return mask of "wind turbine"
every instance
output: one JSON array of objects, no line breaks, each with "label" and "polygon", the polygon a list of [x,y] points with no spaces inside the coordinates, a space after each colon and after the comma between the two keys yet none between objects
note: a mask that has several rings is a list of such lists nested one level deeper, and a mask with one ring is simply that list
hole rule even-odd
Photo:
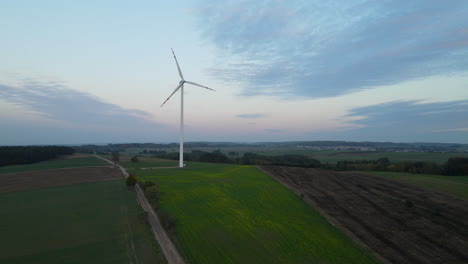
[{"label": "wind turbine", "polygon": [[180,122],[180,146],[179,163],[179,167],[182,168],[184,167],[183,158],[183,150],[184,136],[183,115],[184,110],[183,112],[184,101],[183,97],[184,93],[184,85],[185,83],[204,88],[210,90],[215,91],[215,90],[205,86],[190,81],[186,81],[184,78],[173,49],[171,48],[174,57],[178,70],[179,75],[181,79],[178,86],[175,89],[172,93],[164,102],[161,106],[162,107],[180,88],[181,92],[181,101]]}]

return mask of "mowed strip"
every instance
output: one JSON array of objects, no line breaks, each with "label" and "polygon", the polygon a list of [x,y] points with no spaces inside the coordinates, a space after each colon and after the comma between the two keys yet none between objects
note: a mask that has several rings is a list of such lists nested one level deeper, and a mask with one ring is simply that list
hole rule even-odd
[{"label": "mowed strip", "polygon": [[61,186],[80,183],[102,181],[123,178],[123,175],[120,170],[112,167],[82,167],[78,168],[71,168],[47,170],[24,172],[0,174],[0,192],[9,192],[42,188],[46,187]]},{"label": "mowed strip", "polygon": [[323,170],[285,167],[261,166],[260,168],[277,180],[298,193],[304,195],[304,200],[319,210],[332,222],[341,227],[370,248],[392,263],[468,263],[468,202],[447,195],[389,179],[356,173],[327,171]]}]

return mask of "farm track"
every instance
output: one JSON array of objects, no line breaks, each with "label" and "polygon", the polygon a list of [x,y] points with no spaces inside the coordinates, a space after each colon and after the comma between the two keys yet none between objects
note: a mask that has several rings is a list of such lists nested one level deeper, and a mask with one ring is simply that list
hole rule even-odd
[{"label": "farm track", "polygon": [[[326,217],[360,243],[374,251],[379,256],[392,263],[468,263],[468,202],[446,195],[388,179],[355,173],[342,173],[322,170],[285,167],[261,166],[260,168],[278,181],[299,194],[304,194],[304,200],[320,211]],[[412,201],[413,207],[407,208],[404,204],[405,200]]]},{"label": "farm track", "polygon": [[[179,253],[162,226],[158,217],[155,211],[146,198],[143,191],[139,185],[135,185],[136,195],[137,200],[142,209],[148,213],[148,219],[152,229],[154,235],[168,263],[169,264],[185,264],[184,260]],[[124,177],[128,177],[129,175],[126,170],[122,166],[118,165],[117,167],[119,171]],[[114,164],[109,160],[98,156],[94,156],[109,163]]]},{"label": "farm track", "polygon": [[99,166],[95,167],[84,167],[57,169],[12,173],[0,174],[0,192],[10,192],[15,191],[35,189],[48,187],[61,186],[80,183],[101,181],[118,179],[119,178],[124,178],[118,169],[108,166]]}]

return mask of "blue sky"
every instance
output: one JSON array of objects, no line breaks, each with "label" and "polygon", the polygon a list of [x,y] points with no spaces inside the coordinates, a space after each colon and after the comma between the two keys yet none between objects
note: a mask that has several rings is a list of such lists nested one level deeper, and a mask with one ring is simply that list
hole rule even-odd
[{"label": "blue sky", "polygon": [[176,94],[163,108],[158,107],[178,84],[179,79],[170,49],[174,48],[186,79],[217,89],[214,93],[198,87],[185,87],[186,141],[261,141],[328,140],[468,143],[468,2],[459,0],[449,1],[422,0],[408,1],[188,1],[43,1],[23,0],[18,1],[2,1],[0,11],[0,59],[0,144],[69,144],[119,142],[176,142],[178,138],[180,95]]}]

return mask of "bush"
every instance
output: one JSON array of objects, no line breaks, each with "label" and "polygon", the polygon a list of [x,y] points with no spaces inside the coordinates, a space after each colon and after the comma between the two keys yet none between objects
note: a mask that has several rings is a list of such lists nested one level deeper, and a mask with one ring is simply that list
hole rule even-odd
[{"label": "bush", "polygon": [[448,159],[444,166],[444,173],[447,175],[455,176],[459,176],[468,175],[468,157],[453,157]]},{"label": "bush", "polygon": [[131,187],[135,186],[135,185],[137,182],[136,178],[134,177],[136,176],[130,175],[126,178],[126,185],[129,186],[133,186]]},{"label": "bush", "polygon": [[165,231],[171,231],[175,226],[175,220],[166,212],[159,212],[158,215],[160,221],[162,226],[167,230]]},{"label": "bush", "polygon": [[159,191],[156,186],[150,186],[144,189],[146,190],[144,191],[145,195],[150,202],[151,204],[153,201],[157,201],[157,200],[159,196]]},{"label": "bush", "polygon": [[138,156],[134,156],[131,158],[131,162],[134,163],[138,163],[139,161],[139,160]]},{"label": "bush", "polygon": [[143,185],[143,190],[146,190],[148,187],[155,186],[155,184],[153,182],[149,181],[145,181]]}]

